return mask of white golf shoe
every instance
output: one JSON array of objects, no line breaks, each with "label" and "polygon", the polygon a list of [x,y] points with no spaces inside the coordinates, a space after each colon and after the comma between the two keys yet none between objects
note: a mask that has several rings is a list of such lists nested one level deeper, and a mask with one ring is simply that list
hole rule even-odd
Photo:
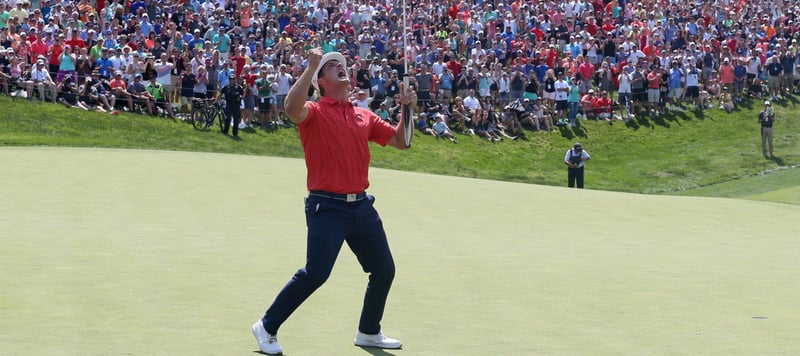
[{"label": "white golf shoe", "polygon": [[268,333],[264,328],[262,320],[260,319],[253,324],[252,329],[253,334],[257,340],[259,347],[261,351],[268,355],[282,355],[282,349],[278,342],[277,337]]},{"label": "white golf shoe", "polygon": [[365,334],[359,331],[356,336],[354,342],[356,346],[369,347],[381,348],[386,349],[400,349],[402,346],[402,342],[398,340],[387,337],[381,332],[377,334]]}]

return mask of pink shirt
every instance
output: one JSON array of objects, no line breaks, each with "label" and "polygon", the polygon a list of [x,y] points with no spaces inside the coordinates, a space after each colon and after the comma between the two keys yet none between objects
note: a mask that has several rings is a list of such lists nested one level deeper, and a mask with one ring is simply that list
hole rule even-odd
[{"label": "pink shirt", "polygon": [[367,109],[355,107],[349,102],[344,103],[324,97],[318,102],[306,102],[305,106],[309,111],[308,117],[297,126],[304,151],[307,169],[307,190],[320,190],[342,194],[361,193],[369,187],[368,174],[370,160],[369,141],[385,146],[395,133],[395,128]]},{"label": "pink shirt", "polygon": [[733,83],[734,79],[734,67],[731,65],[725,65],[723,64],[720,68],[720,83],[727,84]]}]

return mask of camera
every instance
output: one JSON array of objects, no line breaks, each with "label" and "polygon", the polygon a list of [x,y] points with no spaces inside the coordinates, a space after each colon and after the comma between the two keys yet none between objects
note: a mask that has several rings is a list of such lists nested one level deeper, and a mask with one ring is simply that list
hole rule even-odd
[{"label": "camera", "polygon": [[576,149],[575,152],[577,154],[574,154],[570,155],[569,160],[570,163],[574,165],[577,165],[581,163],[582,161],[582,150],[580,150]]}]

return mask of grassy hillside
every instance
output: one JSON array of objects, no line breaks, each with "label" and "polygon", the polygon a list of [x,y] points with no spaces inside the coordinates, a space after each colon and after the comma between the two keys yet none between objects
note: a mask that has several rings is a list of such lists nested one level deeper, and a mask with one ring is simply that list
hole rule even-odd
[{"label": "grassy hillside", "polygon": [[[778,119],[775,131],[776,159],[766,159],[761,155],[758,123],[755,118],[761,107],[761,101],[746,102],[730,115],[716,109],[700,112],[682,112],[653,119],[643,116],[626,124],[584,121],[578,129],[563,129],[553,133],[529,132],[527,140],[505,141],[494,144],[475,137],[460,137],[460,144],[455,144],[417,134],[412,150],[402,151],[373,147],[373,167],[477,178],[561,186],[566,185],[566,171],[561,159],[574,141],[581,141],[593,158],[587,165],[587,188],[642,193],[670,193],[693,194],[695,188],[729,184],[720,188],[705,188],[696,194],[747,197],[742,188],[750,185],[745,177],[762,177],[751,193],[756,194],[793,186],[797,179],[771,180],[773,173],[795,168],[799,162],[800,124],[794,115],[798,101],[792,98],[775,103]],[[235,141],[217,131],[198,132],[190,124],[166,119],[127,114],[116,116],[65,108],[61,106],[0,97],[0,145],[35,145],[100,147],[215,152],[251,155],[265,155],[301,158],[302,152],[295,128],[276,131],[246,130],[241,141]]]}]

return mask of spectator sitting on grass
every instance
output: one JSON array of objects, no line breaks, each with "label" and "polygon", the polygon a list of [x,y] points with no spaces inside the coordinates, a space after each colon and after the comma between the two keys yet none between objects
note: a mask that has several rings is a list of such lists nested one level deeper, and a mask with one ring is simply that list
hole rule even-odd
[{"label": "spectator sitting on grass", "polygon": [[472,118],[473,122],[472,128],[475,134],[481,137],[485,138],[491,142],[498,142],[502,140],[498,134],[495,127],[493,123],[491,123],[487,114],[483,109],[479,107],[474,113]]},{"label": "spectator sitting on grass", "polygon": [[463,103],[463,101],[460,97],[456,97],[449,111],[451,114],[450,121],[449,123],[451,127],[457,126],[462,134],[468,134],[468,124],[471,120],[470,114],[466,108]]},{"label": "spectator sitting on grass", "polygon": [[583,116],[586,118],[595,118],[594,103],[596,99],[594,90],[590,89],[587,94],[584,95],[581,99],[581,105],[583,112]]},{"label": "spectator sitting on grass", "polygon": [[439,138],[443,137],[448,139],[452,142],[455,143],[459,142],[457,140],[450,131],[446,123],[445,124],[445,119],[443,114],[437,114],[435,117],[435,122],[433,125],[433,131],[436,137]]},{"label": "spectator sitting on grass", "polygon": [[386,106],[386,101],[381,101],[383,102],[380,102],[379,106],[375,111],[376,114],[383,120],[388,122],[389,121],[389,112]]},{"label": "spectator sitting on grass", "polygon": [[[424,134],[426,134],[431,135],[436,137],[437,136],[435,132],[433,130],[428,123],[428,117],[429,117],[426,113],[422,113],[418,115],[417,123],[418,129]],[[397,122],[399,122],[400,118],[399,119],[400,114],[398,112],[397,117]]]},{"label": "spectator sitting on grass", "polygon": [[593,107],[598,119],[603,119],[611,123],[613,118],[612,115],[612,101],[608,96],[608,92],[602,91],[597,99],[596,97]]},{"label": "spectator sitting on grass", "polygon": [[475,90],[473,89],[469,89],[468,94],[463,100],[463,104],[466,109],[471,113],[476,111],[481,105],[479,100],[478,99],[475,95]]},{"label": "spectator sitting on grass", "polygon": [[734,109],[734,105],[731,94],[729,90],[729,87],[725,86],[719,98],[719,108],[726,111],[728,113],[732,113]]}]

